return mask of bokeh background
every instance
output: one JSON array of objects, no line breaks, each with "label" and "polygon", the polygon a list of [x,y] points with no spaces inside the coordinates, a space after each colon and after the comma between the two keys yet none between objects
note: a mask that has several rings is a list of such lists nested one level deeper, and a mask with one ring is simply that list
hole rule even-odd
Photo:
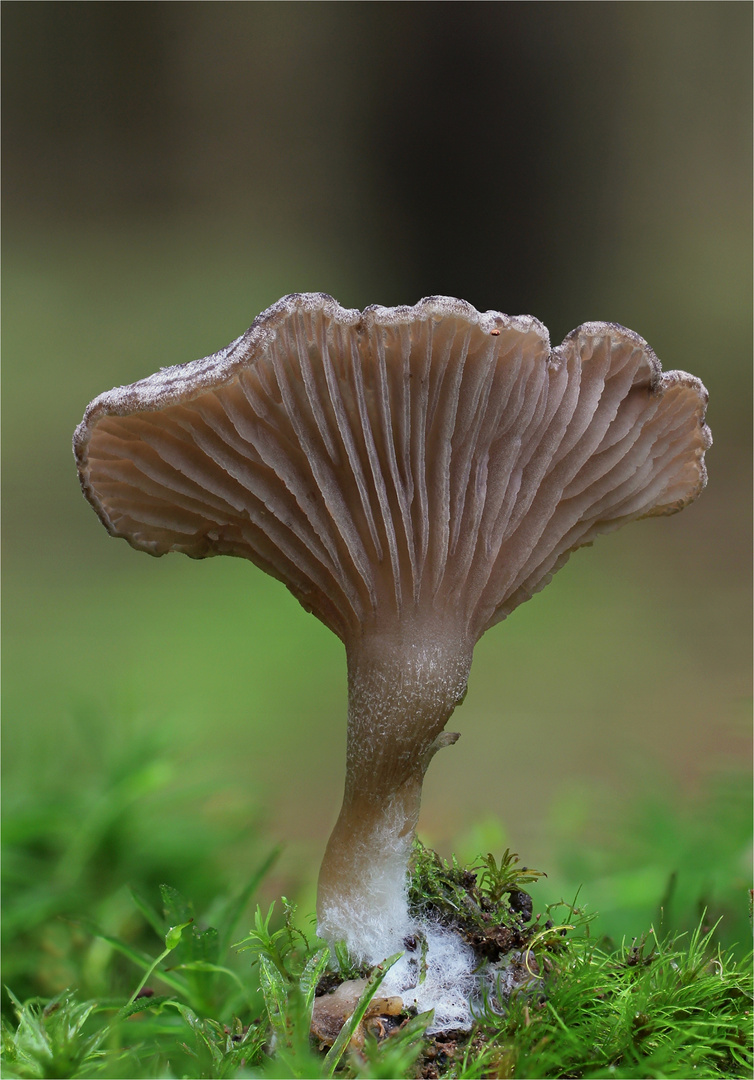
[{"label": "bokeh background", "polygon": [[586,319],[617,320],[648,338],[664,365],[699,375],[710,390],[709,489],[677,517],[639,522],[577,554],[547,589],[479,643],[466,702],[453,721],[463,739],[437,758],[428,776],[420,831],[443,853],[514,849],[550,877],[536,888],[549,900],[578,885],[613,935],[640,933],[662,906],[690,920],[706,902],[740,938],[749,876],[751,660],[751,6],[744,3],[5,3],[3,16],[4,208],[3,342],[5,870],[10,979],[51,990],[65,984],[76,935],[58,916],[94,906],[105,925],[127,920],[126,886],[167,881],[202,901],[241,880],[275,840],[286,847],[265,888],[313,904],[316,870],[339,805],[345,753],[346,668],[340,644],[271,579],[239,560],[150,559],[108,538],[79,492],[69,441],[89,399],[106,389],[214,351],[243,332],[258,312],[289,291],[325,290],[347,306],[410,303],[435,292],[462,297],[480,308],[535,314],[557,341]]}]

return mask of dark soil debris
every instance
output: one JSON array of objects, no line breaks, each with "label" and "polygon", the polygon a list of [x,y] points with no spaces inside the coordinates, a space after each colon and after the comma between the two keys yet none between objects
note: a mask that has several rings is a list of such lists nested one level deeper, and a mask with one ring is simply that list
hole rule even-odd
[{"label": "dark soil debris", "polygon": [[431,1038],[417,1062],[416,1080],[436,1080],[448,1070],[465,1053],[468,1042],[468,1032],[450,1031],[437,1034]]}]

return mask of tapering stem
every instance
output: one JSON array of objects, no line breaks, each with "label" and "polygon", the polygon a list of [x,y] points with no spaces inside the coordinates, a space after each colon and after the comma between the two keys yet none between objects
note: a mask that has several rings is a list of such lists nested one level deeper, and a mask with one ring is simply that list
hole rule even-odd
[{"label": "tapering stem", "polygon": [[367,634],[348,650],[349,692],[348,744],[345,792],[340,814],[328,844],[319,877],[317,910],[320,935],[330,941],[345,941],[352,955],[375,963],[400,948],[408,927],[406,887],[408,861],[419,815],[423,777],[434,752],[458,738],[442,730],[465,692],[473,648],[467,639],[405,626],[391,634]]}]

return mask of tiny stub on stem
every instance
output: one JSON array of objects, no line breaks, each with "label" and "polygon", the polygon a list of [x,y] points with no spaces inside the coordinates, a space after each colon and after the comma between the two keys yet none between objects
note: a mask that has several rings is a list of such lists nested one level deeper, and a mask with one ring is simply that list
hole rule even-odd
[{"label": "tiny stub on stem", "polygon": [[444,747],[455,744],[460,737],[460,733],[442,731],[430,745],[424,755],[422,761],[423,772],[426,772],[431,761],[437,752]]}]

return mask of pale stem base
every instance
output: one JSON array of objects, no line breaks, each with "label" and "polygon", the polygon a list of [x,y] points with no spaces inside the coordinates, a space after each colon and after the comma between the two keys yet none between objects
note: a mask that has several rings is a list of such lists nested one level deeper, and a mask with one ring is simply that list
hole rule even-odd
[{"label": "pale stem base", "polygon": [[319,935],[331,943],[344,942],[355,959],[376,963],[404,947],[403,939],[410,930],[407,902],[407,877],[408,863],[419,815],[423,775],[435,751],[459,737],[442,729],[464,694],[471,661],[471,644],[455,635],[409,636],[405,630],[389,636],[370,635],[349,651],[349,715],[346,783],[342,808],[327,847],[319,878],[317,907]]}]

